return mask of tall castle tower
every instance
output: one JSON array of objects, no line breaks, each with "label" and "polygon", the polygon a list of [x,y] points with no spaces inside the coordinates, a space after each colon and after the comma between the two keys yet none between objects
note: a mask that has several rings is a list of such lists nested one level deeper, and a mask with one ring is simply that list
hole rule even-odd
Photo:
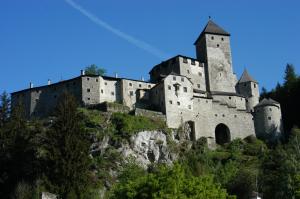
[{"label": "tall castle tower", "polygon": [[232,64],[231,50],[230,43],[230,34],[216,24],[210,19],[202,32],[194,44],[196,48],[197,59],[204,63],[205,63],[206,82],[207,90],[212,92],[223,92],[236,93],[235,86],[237,81],[236,77],[233,73]]},{"label": "tall castle tower", "polygon": [[259,103],[259,91],[258,82],[251,77],[246,69],[245,69],[241,77],[236,86],[236,89],[239,94],[241,94],[246,97],[246,101],[247,111],[252,112],[254,111],[254,107]]}]

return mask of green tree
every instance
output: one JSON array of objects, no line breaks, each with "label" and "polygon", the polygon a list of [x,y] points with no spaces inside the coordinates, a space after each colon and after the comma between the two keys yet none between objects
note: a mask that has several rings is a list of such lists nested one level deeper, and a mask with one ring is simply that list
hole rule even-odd
[{"label": "green tree", "polygon": [[182,199],[180,198],[189,199],[204,199],[212,199],[219,198],[217,199],[236,198],[228,195],[225,190],[221,188],[218,184],[214,183],[212,176],[207,176],[195,177],[185,171],[179,164],[176,164],[172,167],[164,166],[160,166],[151,173],[131,179],[126,181],[122,181],[114,186],[111,193],[110,198],[115,199],[136,199],[142,198],[145,199]]},{"label": "green tree", "polygon": [[85,68],[85,74],[88,75],[98,75],[102,76],[106,74],[106,70],[103,68],[101,68],[94,64],[90,65]]},{"label": "green tree", "polygon": [[34,139],[34,132],[27,121],[25,120],[24,113],[22,106],[16,106],[13,111],[9,119],[2,130],[0,142],[0,148],[1,146],[0,155],[1,162],[0,171],[0,194],[1,198],[6,198],[10,195],[20,182],[26,182],[30,183],[34,182],[38,174],[38,162],[36,156],[36,147]]},{"label": "green tree", "polygon": [[75,99],[71,94],[64,93],[60,99],[56,111],[56,118],[53,124],[47,133],[46,146],[45,144],[46,158],[45,167],[46,183],[46,187],[52,192],[60,195],[63,199],[70,198],[83,198],[83,195],[87,192],[87,188],[90,183],[90,175],[89,168],[90,164],[89,151],[89,144],[84,129],[81,116],[77,110],[77,104]]},{"label": "green tree", "polygon": [[1,96],[0,94],[0,127],[1,127],[8,121],[10,110],[10,100],[8,94],[5,92],[3,92]]},{"label": "green tree", "polygon": [[298,78],[296,73],[295,70],[294,66],[291,64],[287,64],[285,71],[284,82],[284,86],[288,87],[289,88],[297,81],[297,77]]}]

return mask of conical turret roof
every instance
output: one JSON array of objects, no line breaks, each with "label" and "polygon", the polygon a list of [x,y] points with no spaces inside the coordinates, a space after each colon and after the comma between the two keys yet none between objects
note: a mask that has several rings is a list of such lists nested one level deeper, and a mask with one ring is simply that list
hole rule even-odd
[{"label": "conical turret roof", "polygon": [[205,34],[212,34],[219,35],[230,36],[230,33],[229,33],[222,28],[211,20],[210,18],[207,24],[197,39],[194,44],[196,44],[201,37]]},{"label": "conical turret roof", "polygon": [[257,81],[251,77],[246,69],[245,69],[239,81],[238,82],[238,83],[253,82],[257,83]]},{"label": "conical turret roof", "polygon": [[270,98],[266,99],[268,98],[264,98],[264,99],[260,101],[261,102],[254,107],[267,106],[278,106],[280,103]]}]

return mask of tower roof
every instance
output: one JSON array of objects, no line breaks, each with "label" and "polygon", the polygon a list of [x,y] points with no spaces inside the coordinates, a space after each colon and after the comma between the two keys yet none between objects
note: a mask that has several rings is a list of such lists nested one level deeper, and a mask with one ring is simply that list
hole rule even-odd
[{"label": "tower roof", "polygon": [[259,101],[261,102],[254,107],[269,106],[278,106],[280,103],[270,98],[266,99],[268,98],[265,98],[261,101]]},{"label": "tower roof", "polygon": [[219,35],[230,36],[230,33],[229,33],[215,23],[210,19],[209,20],[207,24],[197,39],[194,44],[196,44],[201,37],[205,34],[212,34]]},{"label": "tower roof", "polygon": [[249,74],[247,70],[245,69],[239,81],[237,82],[239,83],[252,82],[256,82],[257,84],[257,81],[252,78]]}]

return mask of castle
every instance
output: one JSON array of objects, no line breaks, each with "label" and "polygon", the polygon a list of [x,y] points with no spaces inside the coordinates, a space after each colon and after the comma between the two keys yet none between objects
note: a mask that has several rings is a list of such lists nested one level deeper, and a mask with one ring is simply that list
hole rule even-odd
[{"label": "castle", "polygon": [[31,84],[29,89],[12,93],[12,107],[20,100],[25,108],[27,118],[49,116],[57,103],[60,94],[66,90],[74,95],[83,106],[97,105],[107,102],[116,102],[128,107],[131,111],[140,110],[150,110],[158,112],[164,117],[169,128],[178,128],[186,124],[190,127],[190,138],[195,140],[201,137],[206,137],[210,143],[224,144],[236,138],[244,138],[250,135],[261,137],[270,136],[274,138],[279,137],[282,131],[281,109],[279,103],[270,99],[265,99],[259,102],[259,83],[251,77],[245,69],[239,81],[233,72],[230,42],[230,34],[210,20],[195,42],[196,52],[196,59],[180,55],[171,58],[153,67],[150,73],[150,82],[123,78],[94,75],[86,75],[83,70],[80,76],[64,81],[39,87],[35,87]]}]

